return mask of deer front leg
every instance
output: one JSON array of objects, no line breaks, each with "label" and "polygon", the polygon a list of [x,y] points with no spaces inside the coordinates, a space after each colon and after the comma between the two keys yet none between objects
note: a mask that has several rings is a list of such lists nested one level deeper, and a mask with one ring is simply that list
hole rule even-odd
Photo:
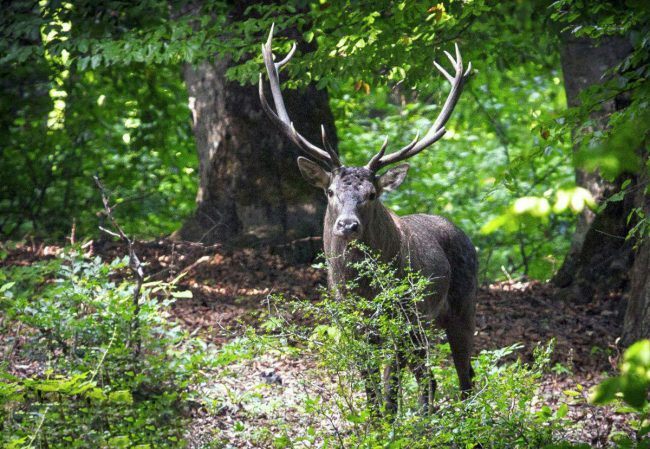
[{"label": "deer front leg", "polygon": [[364,380],[367,401],[367,405],[371,413],[376,416],[379,416],[382,404],[381,401],[380,387],[381,381],[379,368],[370,362],[369,362],[367,366],[361,370],[361,374]]},{"label": "deer front leg", "polygon": [[401,365],[401,357],[396,353],[391,360],[388,361],[384,371],[384,400],[386,417],[394,418],[398,410],[398,402],[400,389]]}]

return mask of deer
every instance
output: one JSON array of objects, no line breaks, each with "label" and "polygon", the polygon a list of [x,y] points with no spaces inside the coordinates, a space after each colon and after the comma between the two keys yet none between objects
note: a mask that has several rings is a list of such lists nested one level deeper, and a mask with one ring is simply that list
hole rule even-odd
[{"label": "deer", "polygon": [[[449,343],[462,397],[466,398],[471,390],[474,373],[471,363],[475,325],[475,311],[478,264],[476,250],[468,236],[448,219],[438,215],[417,214],[398,216],[382,203],[380,195],[396,190],[405,179],[410,165],[403,163],[380,173],[382,169],[410,158],[439,141],[446,132],[445,126],[457,103],[465,83],[471,74],[471,62],[464,68],[459,48],[455,44],[455,57],[444,51],[454,68],[453,76],[437,62],[432,63],[452,86],[439,114],[421,140],[418,132],[413,140],[401,149],[386,154],[388,138],[384,139],[380,149],[365,166],[345,166],[326,137],[325,128],[321,125],[322,146],[313,144],[297,131],[286,110],[280,86],[279,70],[291,60],[296,50],[295,42],[286,57],[276,62],[272,53],[273,25],[267,39],[261,46],[275,111],[265,97],[263,75],[259,76],[259,96],[263,110],[269,118],[305,155],[297,157],[297,165],[305,180],[324,191],[327,201],[323,233],[324,254],[328,262],[328,288],[340,295],[345,284],[354,274],[351,264],[359,255],[358,251],[350,250],[353,241],[359,242],[402,270],[409,268],[428,278],[430,284],[419,310],[431,325],[445,331]],[[411,359],[411,369],[419,384],[419,404],[426,411],[432,410],[437,385],[430,368],[426,366],[423,350],[419,348]],[[396,357],[384,367],[384,393],[385,409],[393,415],[397,410],[397,392],[399,388],[400,357]],[[369,379],[378,374],[381,367],[373,367],[364,373],[368,403],[377,404],[379,400],[376,389],[371,388]],[[369,299],[378,292],[360,282],[356,294]]]}]

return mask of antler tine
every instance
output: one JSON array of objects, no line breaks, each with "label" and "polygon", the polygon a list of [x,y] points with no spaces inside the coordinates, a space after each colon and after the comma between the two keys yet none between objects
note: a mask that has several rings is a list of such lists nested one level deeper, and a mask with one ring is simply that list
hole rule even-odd
[{"label": "antler tine", "polygon": [[338,155],[331,145],[327,137],[325,128],[323,124],[321,124],[321,133],[323,146],[329,154],[333,161],[336,166],[340,166],[342,165],[338,156]]},{"label": "antler tine", "polygon": [[471,60],[468,64],[468,67],[466,71],[463,76],[464,76],[465,79],[467,79],[471,73],[472,69],[472,65]]},{"label": "antler tine", "polygon": [[454,78],[440,65],[435,61],[433,61],[434,66],[440,71],[451,84],[453,84]]},{"label": "antler tine", "polygon": [[340,166],[340,161],[334,150],[330,148],[324,150],[309,142],[306,138],[296,131],[287,113],[280,87],[279,74],[279,69],[290,61],[296,50],[295,42],[286,57],[278,62],[274,62],[272,51],[272,41],[274,29],[274,23],[271,27],[267,41],[261,47],[264,61],[269,80],[275,111],[269,104],[264,93],[263,78],[260,73],[259,86],[259,95],[263,109],[274,124],[280,128],[287,137],[299,147],[309,156],[328,165],[331,168]]},{"label": "antler tine", "polygon": [[[418,130],[414,139],[408,144],[399,150],[388,155],[383,157],[384,150],[385,152],[385,147],[382,147],[382,150],[375,157],[380,156],[374,164],[372,169],[368,163],[368,168],[372,171],[376,171],[385,166],[393,163],[399,161],[403,160],[410,157],[410,152],[414,146],[418,143],[420,134]],[[381,152],[381,156],[379,155]]]},{"label": "antler tine", "polygon": [[288,54],[287,54],[283,60],[274,64],[277,70],[289,62],[292,58],[297,48],[297,47],[296,43],[293,43],[292,47]]},{"label": "antler tine", "polygon": [[451,84],[451,89],[441,111],[431,127],[424,136],[422,140],[418,140],[419,135],[410,143],[398,151],[383,156],[383,148],[378,155],[372,158],[367,167],[376,171],[385,166],[411,157],[428,147],[442,138],[446,132],[444,126],[450,117],[463,89],[465,81],[471,74],[471,61],[468,65],[467,70],[464,70],[462,58],[460,51],[457,44],[455,44],[455,59],[449,52],[444,51],[454,68],[455,72],[453,77],[440,65],[435,60],[433,64]]},{"label": "antler tine", "polygon": [[386,149],[388,145],[388,136],[386,136],[382,145],[379,152],[371,158],[367,165],[366,163],[366,168],[373,172],[377,170],[379,167],[379,163],[384,154]]},{"label": "antler tine", "polygon": [[447,57],[451,63],[454,68],[457,68],[457,59],[454,59],[448,51],[444,51],[444,53]]}]

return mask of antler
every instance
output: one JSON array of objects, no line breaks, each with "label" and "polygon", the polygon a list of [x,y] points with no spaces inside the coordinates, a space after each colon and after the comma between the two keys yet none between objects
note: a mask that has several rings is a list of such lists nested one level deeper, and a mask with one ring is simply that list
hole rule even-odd
[{"label": "antler", "polygon": [[421,151],[439,140],[445,134],[446,130],[444,126],[448,120],[460,96],[465,82],[471,73],[471,61],[468,65],[467,70],[464,69],[461,55],[457,43],[455,46],[456,56],[455,60],[447,51],[444,52],[451,62],[455,69],[455,74],[453,78],[444,68],[434,61],[434,65],[445,77],[451,83],[451,90],[440,113],[435,121],[422,140],[419,140],[419,131],[416,135],[415,139],[400,150],[384,156],[387,145],[387,137],[380,150],[370,161],[365,167],[374,172],[390,164],[410,158]]},{"label": "antler", "polygon": [[324,150],[311,143],[304,137],[296,131],[292,121],[290,119],[285,107],[280,87],[279,76],[279,69],[290,61],[294,54],[296,49],[296,44],[294,43],[290,51],[285,58],[278,62],[274,62],[272,52],[272,40],[274,29],[273,23],[267,41],[261,47],[265,65],[268,76],[274,104],[277,113],[273,111],[264,94],[262,74],[260,72],[259,85],[259,94],[263,109],[269,117],[284,133],[287,137],[299,147],[309,156],[323,162],[331,168],[339,167],[341,164],[337,154],[328,142],[323,124],[321,128]]}]

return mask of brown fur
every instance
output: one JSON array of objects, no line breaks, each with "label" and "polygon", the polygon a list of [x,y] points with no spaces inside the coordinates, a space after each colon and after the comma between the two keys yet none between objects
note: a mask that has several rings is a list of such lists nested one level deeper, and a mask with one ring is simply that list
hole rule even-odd
[{"label": "brown fur", "polygon": [[[398,177],[390,170],[379,178],[365,168],[354,168],[342,167],[330,174],[319,168],[312,173],[306,173],[304,161],[300,166],[304,176],[328,192],[328,205],[324,222],[324,250],[329,263],[328,279],[330,288],[337,291],[348,281],[355,278],[349,264],[361,255],[347,247],[351,237],[337,234],[337,221],[343,217],[358,221],[360,229],[354,238],[381,255],[383,260],[395,263],[398,268],[410,267],[431,280],[431,287],[421,311],[430,323],[434,322],[446,331],[462,391],[466,392],[471,389],[472,368],[469,361],[473,350],[473,338],[475,323],[475,300],[477,284],[477,261],[476,252],[469,238],[450,221],[440,216],[420,214],[399,217],[383,205],[377,197],[382,191],[395,189],[403,179],[406,170],[402,167]],[[435,383],[422,364],[411,367],[422,385],[421,402],[424,407],[430,406],[434,395]],[[399,377],[399,362],[395,361],[387,370],[386,396],[388,409],[395,409],[395,377]],[[360,285],[357,294],[370,298],[376,294],[368,285]],[[312,175],[319,170],[323,171],[315,179]]]}]

